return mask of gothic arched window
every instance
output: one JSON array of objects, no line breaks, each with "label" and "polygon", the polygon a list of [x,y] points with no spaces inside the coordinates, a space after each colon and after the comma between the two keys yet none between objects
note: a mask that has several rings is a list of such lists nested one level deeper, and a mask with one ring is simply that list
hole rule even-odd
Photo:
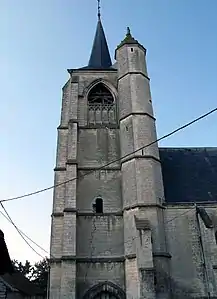
[{"label": "gothic arched window", "polygon": [[99,83],[93,87],[89,93],[88,98],[88,123],[93,125],[100,124],[115,124],[116,122],[116,107],[113,96],[109,90],[103,83]]}]

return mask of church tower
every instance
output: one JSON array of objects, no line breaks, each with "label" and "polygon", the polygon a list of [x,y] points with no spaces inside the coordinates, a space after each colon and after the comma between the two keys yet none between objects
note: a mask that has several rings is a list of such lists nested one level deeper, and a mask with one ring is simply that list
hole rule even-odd
[{"label": "church tower", "polygon": [[67,298],[80,299],[115,298],[126,299],[151,298],[169,298],[167,292],[167,280],[159,275],[161,267],[168,274],[169,268],[164,228],[163,204],[164,199],[162,177],[157,143],[143,149],[137,150],[156,140],[156,132],[146,62],[146,49],[132,37],[129,28],[125,38],[117,48],[115,56],[116,63],[112,64],[99,10],[97,27],[88,66],[77,69],[69,69],[70,78],[63,88],[61,119],[58,129],[57,157],[55,171],[55,186],[53,204],[51,239],[51,258],[49,292],[49,299]]}]

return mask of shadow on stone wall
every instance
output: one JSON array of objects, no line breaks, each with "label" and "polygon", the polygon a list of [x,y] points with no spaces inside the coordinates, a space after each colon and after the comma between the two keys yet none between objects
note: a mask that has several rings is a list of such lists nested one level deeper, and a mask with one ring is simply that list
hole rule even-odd
[{"label": "shadow on stone wall", "polygon": [[160,275],[164,280],[168,282],[169,288],[170,288],[171,298],[176,299],[193,299],[197,298],[199,299],[201,297],[197,297],[194,295],[194,291],[193,288],[189,287],[185,282],[177,282],[169,275],[163,269],[160,274]]}]

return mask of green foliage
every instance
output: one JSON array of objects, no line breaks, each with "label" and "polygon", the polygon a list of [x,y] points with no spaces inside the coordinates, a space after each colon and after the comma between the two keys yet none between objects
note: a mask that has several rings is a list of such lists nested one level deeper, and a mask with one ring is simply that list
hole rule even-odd
[{"label": "green foliage", "polygon": [[12,263],[14,267],[15,271],[22,273],[22,274],[34,283],[38,285],[45,293],[46,294],[48,279],[49,268],[49,264],[48,259],[44,259],[34,264],[32,264],[28,261],[27,261],[24,263],[18,262],[17,260],[13,260]]},{"label": "green foliage", "polygon": [[33,265],[31,265],[29,261],[25,260],[27,261],[24,263],[18,262],[17,260],[13,260],[12,263],[14,268],[16,272],[20,272],[21,273],[28,278],[31,279],[33,267]]}]

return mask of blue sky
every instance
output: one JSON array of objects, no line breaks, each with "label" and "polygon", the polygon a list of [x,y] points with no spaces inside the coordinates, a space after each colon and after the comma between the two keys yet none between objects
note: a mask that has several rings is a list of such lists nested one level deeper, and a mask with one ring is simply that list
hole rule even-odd
[{"label": "blue sky", "polygon": [[[61,89],[68,77],[66,68],[74,68],[86,65],[88,61],[96,26],[96,0],[39,0],[35,1],[23,0],[2,0],[0,12],[0,34],[1,38],[0,57],[0,88],[1,98],[0,121],[1,139],[0,154],[2,158],[0,177],[1,184],[0,199],[19,195],[49,186],[53,184],[53,170],[55,163],[56,139],[56,128],[59,124],[61,103]],[[164,134],[217,106],[217,39],[216,35],[217,23],[216,13],[217,9],[217,0],[142,0],[132,1],[102,0],[102,19],[112,57],[116,47],[125,35],[127,26],[131,27],[132,34],[147,48],[147,58],[153,102],[157,123],[158,137]],[[50,218],[52,207],[52,190],[45,193],[5,204],[5,206],[18,227],[47,250],[49,250],[50,232]],[[162,146],[216,146],[217,127],[216,123],[217,113],[162,142]],[[0,228],[4,230],[10,253],[12,258],[36,260],[39,258],[27,246],[9,223],[0,214]]]}]

